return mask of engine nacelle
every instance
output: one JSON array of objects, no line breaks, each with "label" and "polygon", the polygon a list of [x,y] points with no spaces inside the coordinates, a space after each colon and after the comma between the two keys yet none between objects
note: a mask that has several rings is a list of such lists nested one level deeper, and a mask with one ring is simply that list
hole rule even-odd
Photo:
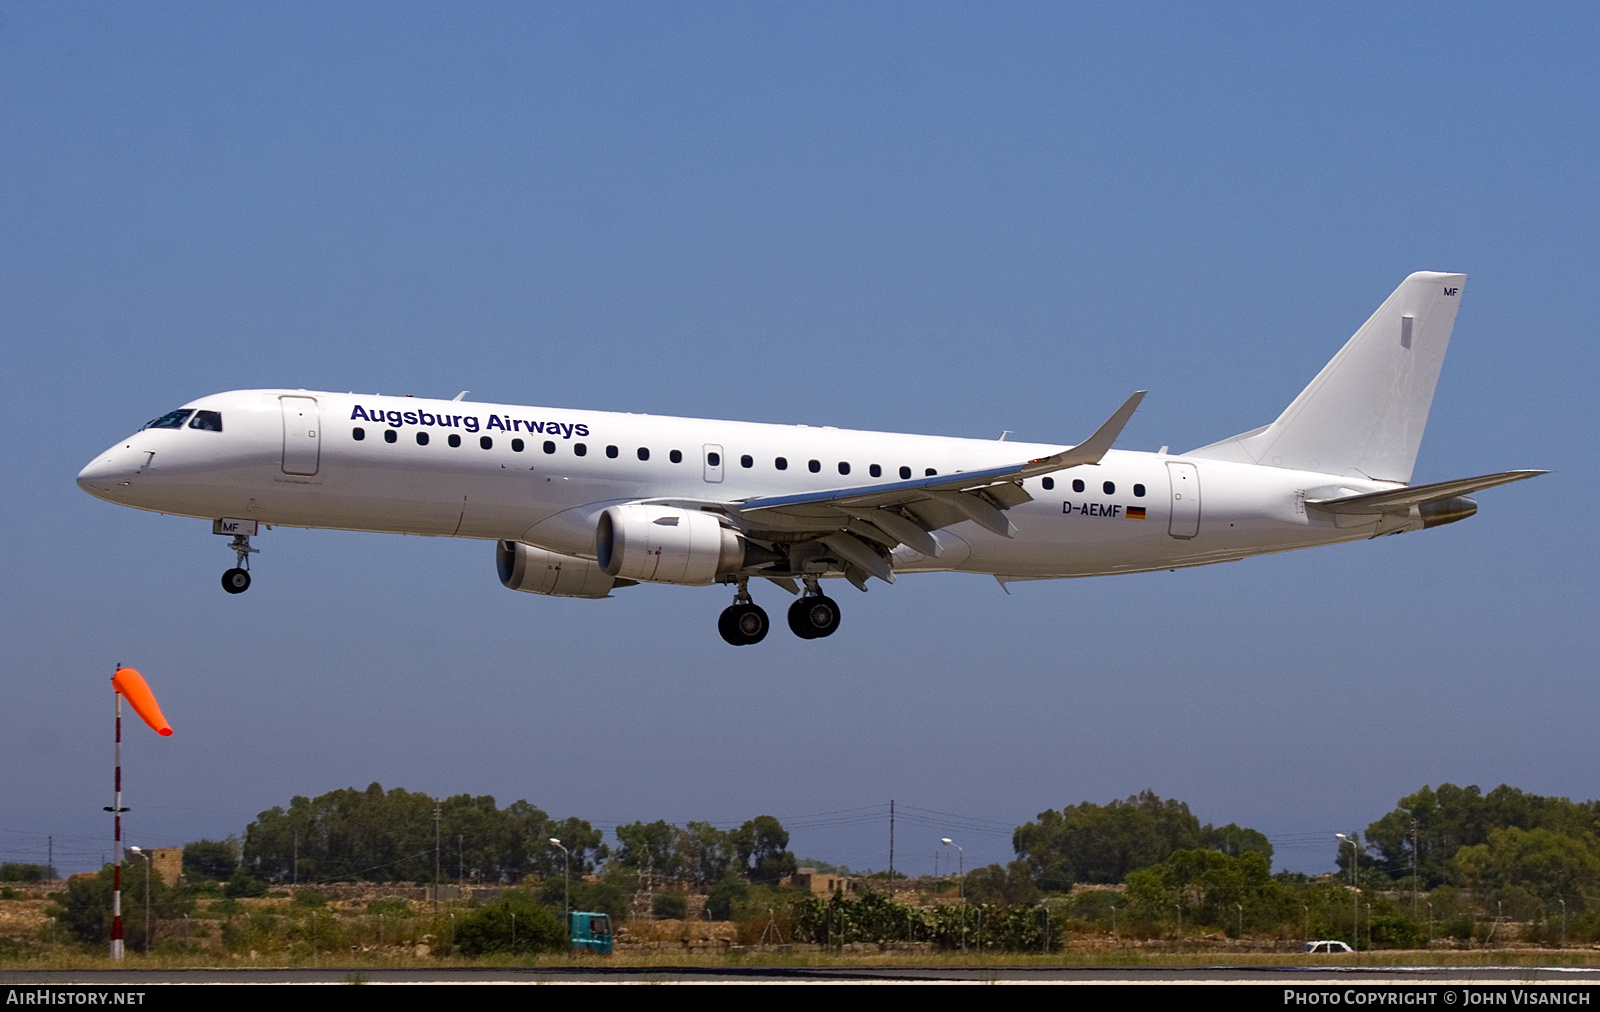
[{"label": "engine nacelle", "polygon": [[608,575],[640,581],[684,585],[710,585],[718,576],[735,573],[746,565],[746,540],[720,524],[716,517],[701,511],[649,505],[626,505],[606,508],[598,520],[596,544],[599,567]]},{"label": "engine nacelle", "polygon": [[614,587],[630,585],[631,581],[617,579],[601,570],[600,566],[594,561],[552,552],[518,542],[499,541],[497,545],[496,560],[500,581],[509,589],[544,595],[583,598],[606,598]]}]

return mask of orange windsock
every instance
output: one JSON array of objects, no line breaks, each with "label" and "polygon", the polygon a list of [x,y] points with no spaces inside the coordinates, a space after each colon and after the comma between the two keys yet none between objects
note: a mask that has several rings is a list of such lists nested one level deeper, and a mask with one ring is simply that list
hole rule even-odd
[{"label": "orange windsock", "polygon": [[163,715],[153,694],[145,680],[136,669],[127,667],[117,668],[112,680],[114,689],[129,701],[135,711],[151,729],[163,736],[170,736],[174,732]]}]

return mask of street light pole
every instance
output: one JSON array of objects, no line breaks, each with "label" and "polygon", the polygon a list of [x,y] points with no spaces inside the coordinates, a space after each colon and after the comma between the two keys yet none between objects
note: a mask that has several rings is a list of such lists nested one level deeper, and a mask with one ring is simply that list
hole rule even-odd
[{"label": "street light pole", "polygon": [[1352,846],[1353,919],[1352,926],[1352,949],[1359,949],[1359,913],[1358,909],[1359,899],[1359,882],[1358,878],[1359,852],[1354,838],[1341,833],[1336,833],[1336,838]]},{"label": "street light pole", "polygon": [[561,850],[564,856],[564,875],[565,883],[564,900],[569,936],[571,931],[570,884],[570,853],[558,838],[549,838],[549,843]]},{"label": "street light pole", "polygon": [[148,958],[151,947],[151,905],[150,882],[153,871],[153,867],[150,856],[136,846],[130,846],[126,849],[128,853],[143,860],[146,865],[146,886],[145,891],[146,907],[145,924],[146,946],[145,953]]},{"label": "street light pole", "polygon": [[962,926],[962,949],[964,955],[967,951],[966,938],[966,918],[965,913],[966,907],[964,895],[964,850],[950,838],[941,838],[941,844],[948,846],[953,846],[958,852],[958,887],[963,909]]}]

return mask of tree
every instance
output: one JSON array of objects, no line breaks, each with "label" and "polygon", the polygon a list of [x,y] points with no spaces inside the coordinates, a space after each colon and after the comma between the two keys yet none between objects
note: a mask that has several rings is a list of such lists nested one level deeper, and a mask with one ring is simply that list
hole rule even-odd
[{"label": "tree", "polygon": [[1492,830],[1486,843],[1459,849],[1454,862],[1457,875],[1486,899],[1490,893],[1522,892],[1551,906],[1564,899],[1574,913],[1584,910],[1600,898],[1600,853],[1594,837],[1586,833],[1574,837],[1541,828],[1530,830],[1512,827]]},{"label": "tree", "polygon": [[184,877],[189,880],[228,881],[238,864],[237,851],[232,843],[221,841],[201,840],[186,844],[183,850],[182,863]]},{"label": "tree", "polygon": [[558,824],[538,808],[521,799],[500,810],[492,796],[455,795],[439,802],[425,794],[396,789],[387,791],[375,782],[364,790],[341,789],[310,799],[297,795],[286,810],[279,806],[264,812],[245,831],[244,860],[255,874],[272,881],[432,881],[435,873],[435,844],[438,840],[440,873],[448,877],[452,870],[484,882],[517,882],[530,873],[546,877],[563,872],[563,855],[549,844],[550,837],[560,838],[570,853],[572,874],[588,874],[607,854],[602,834],[584,821],[570,818]]},{"label": "tree", "polygon": [[1177,908],[1182,910],[1185,922],[1200,925],[1230,927],[1247,911],[1251,922],[1273,922],[1281,914],[1283,887],[1271,877],[1270,868],[1264,856],[1253,850],[1234,858],[1217,850],[1193,849],[1175,851],[1162,863],[1132,872],[1127,878],[1127,898],[1147,920],[1161,922],[1171,917]]},{"label": "tree", "polygon": [[762,815],[746,822],[730,834],[738,866],[746,872],[752,882],[776,885],[783,877],[793,875],[797,867],[794,855],[786,849],[790,836],[775,817]]},{"label": "tree", "polygon": [[1164,800],[1147,790],[1135,796],[1103,806],[1088,802],[1038,814],[1037,820],[1014,830],[1013,845],[1019,857],[1028,862],[1041,889],[1066,892],[1074,882],[1119,883],[1133,870],[1158,863],[1174,850],[1200,848],[1202,840],[1201,824],[1184,803],[1171,799]]},{"label": "tree", "polygon": [[[1600,837],[1600,801],[1573,802],[1566,798],[1534,795],[1503,784],[1484,795],[1478,786],[1460,787],[1446,782],[1436,790],[1426,786],[1416,793],[1400,799],[1397,808],[1367,827],[1367,843],[1378,852],[1377,863],[1392,879],[1411,875],[1413,826],[1416,822],[1417,872],[1427,888],[1449,882],[1451,863],[1461,848],[1487,844],[1494,829],[1545,829],[1575,837],[1584,833]],[[1348,854],[1340,855],[1341,866],[1348,867]]]},{"label": "tree", "polygon": [[679,874],[680,866],[677,843],[682,830],[662,820],[647,824],[640,822],[619,826],[615,830],[620,846],[616,856],[617,862],[625,867],[642,870],[648,869],[651,875],[658,877],[673,877]]},{"label": "tree", "polygon": [[733,866],[736,856],[730,833],[719,829],[708,822],[691,821],[679,833],[676,845],[678,866],[703,889],[707,884],[722,880]]},{"label": "tree", "polygon": [[726,921],[732,918],[733,908],[748,895],[750,888],[743,880],[730,874],[710,887],[705,908],[709,918],[719,921]]},{"label": "tree", "polygon": [[57,875],[54,867],[42,864],[6,862],[0,864],[0,882],[30,883],[56,879]]},{"label": "tree", "polygon": [[557,876],[546,879],[540,889],[538,896],[539,903],[561,911],[570,898],[571,910],[576,910],[608,913],[616,924],[629,919],[630,906],[627,894],[615,883],[607,881],[592,883],[574,881],[569,884],[561,877]]},{"label": "tree", "polygon": [[[149,861],[136,861],[124,865],[122,877],[122,917],[126,947],[135,951],[144,951],[146,932],[146,882],[149,875],[150,915],[157,921],[179,917],[193,909],[193,902],[179,889],[166,884],[159,873],[152,871]],[[47,910],[48,915],[54,917],[79,940],[86,943],[105,943],[110,937],[115,866],[108,864],[93,878],[76,877],[69,880],[65,891],[51,894],[55,905]]]},{"label": "tree", "polygon": [[1248,851],[1259,853],[1266,859],[1270,867],[1273,851],[1272,845],[1266,836],[1258,831],[1231,823],[1219,828],[1208,825],[1203,828],[1201,845],[1205,848],[1218,851],[1232,857],[1238,857]]},{"label": "tree", "polygon": [[973,870],[966,875],[965,894],[969,902],[1004,906],[1035,904],[1041,897],[1040,890],[1033,880],[1031,869],[1027,861],[1012,861],[1006,866],[995,864]]}]

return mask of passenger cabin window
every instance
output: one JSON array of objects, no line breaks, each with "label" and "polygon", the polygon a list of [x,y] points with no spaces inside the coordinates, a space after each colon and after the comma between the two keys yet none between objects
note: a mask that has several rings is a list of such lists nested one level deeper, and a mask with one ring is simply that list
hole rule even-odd
[{"label": "passenger cabin window", "polygon": [[575,456],[586,456],[587,448],[585,443],[580,442],[573,445],[573,451]]},{"label": "passenger cabin window", "polygon": [[525,442],[520,438],[514,438],[511,442],[511,448],[513,452],[520,453],[524,451],[525,447]]},{"label": "passenger cabin window", "polygon": [[841,475],[849,475],[852,466],[847,462],[838,462],[838,470]]},{"label": "passenger cabin window", "polygon": [[1135,484],[1133,487],[1133,493],[1135,497],[1144,497],[1146,494],[1146,487],[1142,484]]},{"label": "passenger cabin window", "polygon": [[146,424],[145,428],[180,429],[191,413],[192,409],[178,409],[150,421]]},{"label": "passenger cabin window", "polygon": [[936,476],[938,473],[936,469],[931,468],[927,468],[925,471],[925,476]]},{"label": "passenger cabin window", "polygon": [[882,473],[882,469],[880,465],[876,464],[869,465],[869,475],[872,477],[881,477]]},{"label": "passenger cabin window", "polygon": [[899,468],[899,475],[902,480],[909,480],[912,476],[912,469],[906,465]]},{"label": "passenger cabin window", "polygon": [[197,410],[189,424],[190,428],[207,431],[222,432],[222,420],[219,412],[207,410]]},{"label": "passenger cabin window", "polygon": [[480,437],[479,442],[481,448],[487,450],[492,449],[493,441],[491,437],[485,435]]},{"label": "passenger cabin window", "polygon": [[813,459],[808,461],[808,470],[813,473],[820,472],[821,467],[820,461]]},{"label": "passenger cabin window", "polygon": [[459,447],[461,444],[461,438],[459,434],[451,433],[448,438],[448,445],[452,447]]},{"label": "passenger cabin window", "polygon": [[786,457],[780,457],[775,458],[774,465],[776,469],[781,471],[787,469],[788,463]]},{"label": "passenger cabin window", "polygon": [[1107,481],[1102,485],[1104,495],[1114,495],[1116,490],[1115,482]]},{"label": "passenger cabin window", "polygon": [[669,461],[675,464],[681,463],[683,458],[682,451],[674,449],[669,452]]},{"label": "passenger cabin window", "polygon": [[544,453],[549,454],[554,454],[556,451],[556,444],[552,441],[544,441],[542,448]]},{"label": "passenger cabin window", "polygon": [[721,466],[721,458],[719,453],[715,452],[708,452],[706,458],[706,465],[713,467]]},{"label": "passenger cabin window", "polygon": [[1085,490],[1085,484],[1083,480],[1079,479],[1074,479],[1071,486],[1073,491],[1080,493]]},{"label": "passenger cabin window", "polygon": [[618,457],[618,447],[614,445],[608,445],[605,452],[607,457],[614,459]]},{"label": "passenger cabin window", "polygon": [[351,432],[353,440],[358,441],[364,440],[365,436],[364,428],[360,427],[354,427]]},{"label": "passenger cabin window", "polygon": [[386,429],[384,432],[384,438],[385,442],[392,444],[397,441],[397,432],[392,429]]},{"label": "passenger cabin window", "polygon": [[649,448],[640,447],[637,451],[637,456],[640,461],[648,461],[650,454]]},{"label": "passenger cabin window", "polygon": [[429,444],[430,437],[429,433],[425,431],[418,431],[415,435],[416,443],[421,446],[425,446]]},{"label": "passenger cabin window", "polygon": [[1042,480],[1042,487],[1046,490],[1052,490],[1055,486],[1055,480],[1051,477],[1044,477]]},{"label": "passenger cabin window", "polygon": [[741,466],[748,469],[753,467],[753,457],[747,454],[741,456],[740,461]]}]

